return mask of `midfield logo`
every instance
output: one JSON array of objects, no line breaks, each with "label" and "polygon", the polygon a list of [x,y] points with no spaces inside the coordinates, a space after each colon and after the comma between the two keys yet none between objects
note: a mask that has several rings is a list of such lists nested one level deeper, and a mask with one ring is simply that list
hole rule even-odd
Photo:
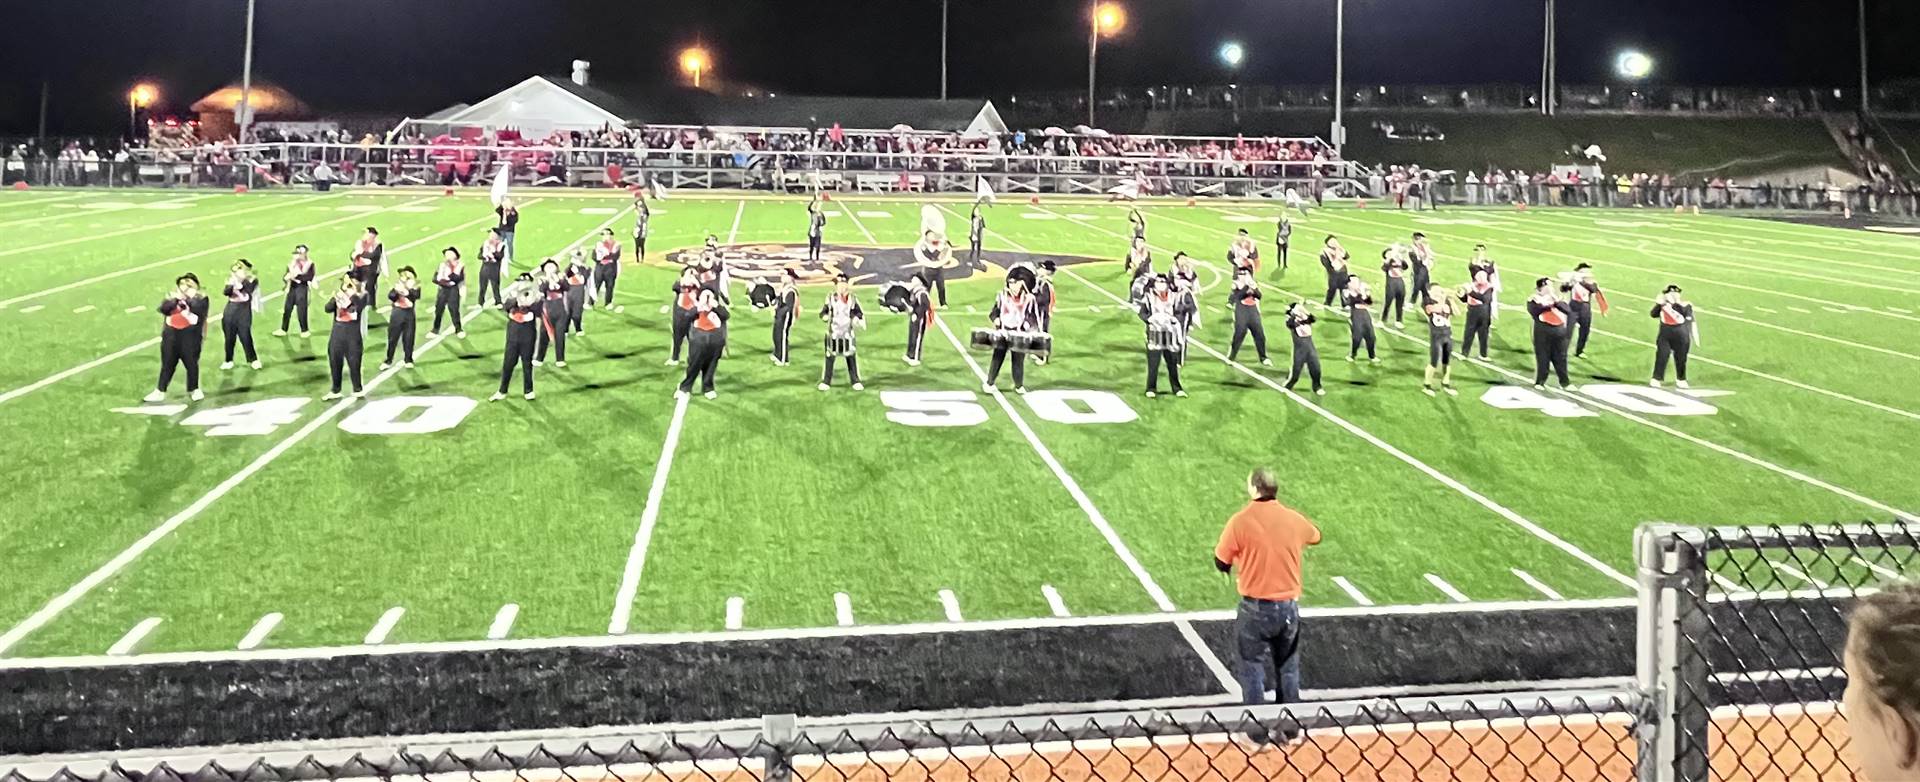
[{"label": "midfield logo", "polygon": [[[925,268],[918,265],[913,248],[878,248],[830,244],[823,246],[820,261],[807,260],[807,247],[803,244],[757,244],[724,245],[719,249],[732,277],[750,282],[775,282],[785,269],[795,269],[802,284],[829,285],[838,274],[845,273],[855,285],[884,286],[890,283],[902,283]],[[984,251],[979,262],[969,263],[965,246],[956,246],[954,256],[957,266],[945,270],[946,281],[953,282],[983,275],[998,278],[1015,265],[1037,266],[1048,259],[1062,267],[1102,260],[1080,256],[1050,254]],[[702,249],[695,247],[667,253],[666,260],[676,266],[698,262]]]}]

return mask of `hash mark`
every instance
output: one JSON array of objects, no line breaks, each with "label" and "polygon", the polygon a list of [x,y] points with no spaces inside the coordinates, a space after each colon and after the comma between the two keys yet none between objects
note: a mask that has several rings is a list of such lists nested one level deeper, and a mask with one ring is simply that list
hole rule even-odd
[{"label": "hash mark", "polygon": [[72,314],[81,314],[92,311],[96,309],[95,305],[88,304],[74,309]]},{"label": "hash mark", "polygon": [[36,304],[23,308],[18,312],[21,314],[30,314],[44,309],[44,305],[40,305]]},{"label": "hash mark", "polygon": [[1560,601],[1565,599],[1563,595],[1525,571],[1518,569],[1511,569],[1512,573],[1521,580],[1551,600]]},{"label": "hash mark", "polygon": [[383,643],[406,611],[403,607],[396,606],[386,610],[363,640],[366,645],[379,645]]},{"label": "hash mark", "polygon": [[1364,607],[1376,605],[1371,599],[1357,589],[1357,587],[1345,577],[1332,577],[1333,582],[1345,592],[1357,604]]},{"label": "hash mark", "polygon": [[124,312],[130,314],[140,312],[146,308],[143,306],[137,305],[125,309]]},{"label": "hash mark", "polygon": [[727,598],[725,606],[725,630],[739,630],[743,627],[744,599],[737,596]]},{"label": "hash mark", "polygon": [[125,656],[131,654],[136,646],[156,627],[163,621],[160,617],[149,617],[139,622],[109,648],[107,652],[108,656]]},{"label": "hash mark", "polygon": [[1052,585],[1042,585],[1041,591],[1055,617],[1068,617],[1072,615],[1058,591]]},{"label": "hash mark", "polygon": [[1453,601],[1463,603],[1471,601],[1468,597],[1452,585],[1435,574],[1428,573],[1424,575],[1426,580]]},{"label": "hash mark", "polygon": [[507,638],[517,618],[519,608],[518,604],[509,603],[502,606],[497,613],[489,629],[487,636],[488,640],[501,640]]},{"label": "hash mark", "polygon": [[283,620],[283,614],[274,611],[263,616],[254,624],[239,643],[236,648],[243,651],[255,649],[261,645],[269,635]]},{"label": "hash mark", "polygon": [[850,598],[845,592],[835,592],[834,599],[837,623],[841,626],[853,626],[854,620]]},{"label": "hash mark", "polygon": [[949,589],[942,589],[937,593],[948,621],[957,623],[964,621],[955,593]]},{"label": "hash mark", "polygon": [[1832,586],[1824,581],[1812,577],[1805,572],[1790,565],[1769,561],[1768,564],[1774,569],[1789,576],[1806,582],[1822,590],[1828,589]]},{"label": "hash mark", "polygon": [[1871,571],[1882,577],[1892,579],[1898,579],[1902,577],[1898,571],[1886,567],[1866,560],[1860,557],[1854,556],[1852,561],[1867,568]]}]

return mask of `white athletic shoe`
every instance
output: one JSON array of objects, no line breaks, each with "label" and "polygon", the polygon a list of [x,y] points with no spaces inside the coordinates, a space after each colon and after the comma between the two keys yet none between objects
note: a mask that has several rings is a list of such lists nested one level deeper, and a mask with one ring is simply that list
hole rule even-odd
[{"label": "white athletic shoe", "polygon": [[1648,385],[1653,388],[1661,388],[1661,381],[1656,379],[1652,379],[1648,381]]},{"label": "white athletic shoe", "polygon": [[1458,390],[1450,384],[1443,386],[1444,391],[1451,396],[1458,396]]},{"label": "white athletic shoe", "polygon": [[354,390],[352,395],[354,399],[364,399],[366,396],[365,388]]},{"label": "white athletic shoe", "polygon": [[1320,388],[1318,389],[1314,389],[1313,393],[1317,396],[1325,396],[1326,392],[1324,388]]},{"label": "white athletic shoe", "polygon": [[1185,398],[1189,395],[1183,390],[1175,391],[1175,396],[1178,398]]},{"label": "white athletic shoe", "polygon": [[1539,391],[1544,391],[1546,387],[1542,384],[1536,384],[1533,385],[1534,390]]},{"label": "white athletic shoe", "polygon": [[536,359],[531,362],[532,367],[542,367],[544,364],[543,360]]},{"label": "white athletic shoe", "polygon": [[164,392],[156,390],[143,397],[142,402],[152,404],[163,403],[166,397]]},{"label": "white athletic shoe", "polygon": [[532,392],[528,392],[523,395],[523,399],[528,401],[532,401],[536,399],[536,394]]},{"label": "white athletic shoe", "polygon": [[234,367],[234,363],[230,361],[222,363],[219,368],[223,371],[230,370]]},{"label": "white athletic shoe", "polygon": [[205,399],[205,392],[201,389],[194,389],[189,395],[191,401],[197,402]]},{"label": "white athletic shoe", "polygon": [[865,390],[864,384],[856,382],[851,385],[852,390],[857,392]]},{"label": "white athletic shoe", "polygon": [[467,334],[464,330],[455,332],[455,337],[463,340],[467,338]]},{"label": "white athletic shoe", "polygon": [[769,357],[772,364],[778,367],[782,363],[778,357],[772,356],[770,355]]},{"label": "white athletic shoe", "polygon": [[1352,363],[1356,361],[1355,356],[1350,355],[1345,358],[1345,362]]},{"label": "white athletic shoe", "polygon": [[555,366],[559,368],[565,368],[569,365],[563,360],[555,362]]},{"label": "white athletic shoe", "polygon": [[258,360],[253,360],[255,361],[250,362],[250,367],[255,370],[259,370],[263,368],[262,362]]},{"label": "white athletic shoe", "polygon": [[1432,397],[1436,396],[1435,390],[1430,386],[1423,386],[1422,391],[1426,396]]},{"label": "white athletic shoe", "polygon": [[825,392],[830,390],[830,385],[824,382],[822,382],[817,385],[817,389],[820,391]]},{"label": "white athletic shoe", "polygon": [[272,335],[278,337],[283,337],[287,335],[287,331],[284,329],[277,329],[271,333]]},{"label": "white athletic shoe", "polygon": [[675,399],[682,399],[687,398],[691,395],[688,391],[676,389],[673,395]]},{"label": "white athletic shoe", "polygon": [[303,338],[310,338],[311,335],[309,331],[302,331],[299,335]]},{"label": "white athletic shoe", "polygon": [[321,401],[334,401],[342,398],[342,394],[338,392],[329,392],[323,396]]},{"label": "white athletic shoe", "polygon": [[670,358],[664,362],[664,366],[676,366],[678,363],[678,361]]},{"label": "white athletic shoe", "polygon": [[1270,367],[1274,365],[1270,358],[1263,358],[1259,361],[1261,365]]},{"label": "white athletic shoe", "polygon": [[404,363],[405,368],[410,369],[415,368],[415,362],[411,361],[408,361]]},{"label": "white athletic shoe", "polygon": [[1147,391],[1144,395],[1148,398],[1156,398],[1158,394],[1154,391]]},{"label": "white athletic shoe", "polygon": [[1690,387],[1687,381],[1676,381],[1676,387],[1680,389],[1689,389]]},{"label": "white athletic shoe", "polygon": [[1369,364],[1380,364],[1380,359],[1376,357],[1369,358]]},{"label": "white athletic shoe", "polygon": [[505,399],[506,395],[503,393],[498,393],[496,392],[490,396],[488,401],[493,402],[497,402]]},{"label": "white athletic shoe", "polygon": [[1014,390],[1017,395],[1025,395],[1028,391],[1022,386],[1016,386]]},{"label": "white athletic shoe", "polygon": [[997,390],[996,386],[991,383],[983,383],[982,388],[983,392],[991,393]]},{"label": "white athletic shoe", "polygon": [[389,362],[384,361],[380,363],[378,368],[381,370],[387,370],[391,366]]},{"label": "white athletic shoe", "polygon": [[708,391],[704,393],[704,397],[709,400],[717,399],[717,392],[713,391]]},{"label": "white athletic shoe", "polygon": [[623,313],[625,310],[624,305],[617,305],[612,307],[612,311],[618,313]]},{"label": "white athletic shoe", "polygon": [[908,366],[917,367],[922,363],[917,359],[908,357],[903,359]]}]

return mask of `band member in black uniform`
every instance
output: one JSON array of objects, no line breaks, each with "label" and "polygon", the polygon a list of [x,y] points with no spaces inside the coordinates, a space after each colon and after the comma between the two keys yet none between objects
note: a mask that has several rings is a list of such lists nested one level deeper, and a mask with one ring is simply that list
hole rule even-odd
[{"label": "band member in black uniform", "polygon": [[926,332],[933,324],[934,308],[927,289],[925,277],[920,273],[910,277],[907,283],[908,295],[907,299],[908,329],[906,349],[904,360],[909,366],[919,366],[922,360],[924,339]]},{"label": "band member in black uniform", "polygon": [[717,365],[725,350],[729,310],[712,289],[702,289],[696,301],[695,316],[690,328],[690,348],[688,365],[676,395],[683,396],[690,394],[696,378],[701,382],[703,395],[708,399],[714,399],[717,395],[714,382]]},{"label": "band member in black uniform", "polygon": [[1375,325],[1370,307],[1374,305],[1374,299],[1366,282],[1357,276],[1351,276],[1342,295],[1343,307],[1347,310],[1350,330],[1350,351],[1346,361],[1356,361],[1360,349],[1364,344],[1370,363],[1377,363]]},{"label": "band member in black uniform", "polygon": [[1272,366],[1268,355],[1260,305],[1262,294],[1251,268],[1243,267],[1236,270],[1228,297],[1235,318],[1228,360],[1235,361],[1246,337],[1251,335],[1261,365]]},{"label": "band member in black uniform", "polygon": [[702,254],[697,267],[698,281],[703,288],[713,290],[721,302],[731,307],[730,286],[730,274],[717,247],[713,247]]},{"label": "band member in black uniform", "polygon": [[[1056,290],[1052,278],[1058,267],[1053,260],[1042,260],[1035,270],[1033,294],[1038,310],[1038,331],[1051,334],[1051,320],[1057,305]],[[1036,363],[1042,365],[1049,363],[1051,354],[1040,354],[1033,357]]]},{"label": "band member in black uniform", "polygon": [[253,316],[259,303],[258,281],[248,260],[240,259],[232,267],[230,275],[223,288],[226,304],[223,310],[222,327],[224,342],[224,358],[220,368],[224,371],[233,367],[236,341],[240,343],[250,367],[257,370],[262,367],[256,351],[252,333]]},{"label": "band member in black uniform", "polygon": [[672,306],[671,335],[672,342],[670,358],[665,362],[668,366],[676,365],[680,360],[683,342],[688,338],[688,334],[697,306],[697,296],[702,286],[699,280],[699,274],[693,266],[683,267],[679,280],[672,287],[674,298]]},{"label": "band member in black uniform", "polygon": [[1293,227],[1290,219],[1283,214],[1279,219],[1276,225],[1275,241],[1276,255],[1279,261],[1279,270],[1284,271],[1288,264],[1288,253]]},{"label": "band member in black uniform", "polygon": [[[1038,299],[1028,291],[1027,281],[1029,275],[1020,273],[1024,269],[1018,269],[1009,274],[1005,286],[987,315],[991,324],[1000,331],[1030,332],[1037,330],[1040,318]],[[997,390],[997,377],[1010,352],[1015,394],[1025,394],[1024,369],[1025,351],[1009,343],[996,342],[992,350],[989,368],[983,390],[990,392]]]},{"label": "band member in black uniform", "polygon": [[584,335],[584,315],[588,307],[589,281],[592,277],[593,271],[581,252],[576,249],[572,253],[564,274],[568,287],[566,295],[566,305],[569,316],[567,324],[575,335]]},{"label": "band member in black uniform", "polygon": [[986,225],[981,203],[976,202],[971,211],[969,221],[969,265],[976,267],[981,263],[982,247]]},{"label": "band member in black uniform", "polygon": [[506,289],[506,298],[501,306],[507,317],[504,353],[499,390],[490,397],[490,401],[499,401],[505,398],[517,363],[523,378],[523,399],[535,400],[534,379],[534,356],[543,305],[538,287],[531,274],[523,273]]},{"label": "band member in black uniform", "polygon": [[817,194],[808,204],[807,208],[808,216],[808,227],[807,231],[808,245],[807,261],[817,263],[821,257],[824,228],[826,224],[826,216],[820,206]]},{"label": "band member in black uniform", "polygon": [[1129,211],[1128,219],[1132,227],[1132,240],[1144,244],[1147,238],[1147,225],[1144,216],[1136,207]]},{"label": "band member in black uniform", "polygon": [[504,258],[509,264],[515,259],[515,237],[519,215],[517,208],[511,198],[503,198],[495,210],[498,220],[495,231],[500,237],[504,245],[505,253]]},{"label": "band member in black uniform", "polygon": [[936,293],[939,304],[942,308],[947,305],[946,290],[946,271],[958,265],[952,254],[952,249],[943,236],[932,230],[924,231],[914,248],[914,259],[913,266],[921,268],[928,279],[929,289]]},{"label": "band member in black uniform", "polygon": [[1583,263],[1576,265],[1572,279],[1568,282],[1568,293],[1576,335],[1573,357],[1582,359],[1592,327],[1593,307],[1597,301],[1602,316],[1608,311],[1608,303],[1592,273],[1590,264]]},{"label": "band member in black uniform", "polygon": [[1664,380],[1669,357],[1673,360],[1676,376],[1676,388],[1689,389],[1687,378],[1687,362],[1694,336],[1694,306],[1682,299],[1681,287],[1670,284],[1656,300],[1650,314],[1661,323],[1656,341],[1656,357],[1650,386],[1658,388]]},{"label": "band member in black uniform", "polygon": [[1411,296],[1417,309],[1428,303],[1426,298],[1432,286],[1431,273],[1435,260],[1435,256],[1426,236],[1420,232],[1414,232],[1412,236],[1412,245],[1408,258],[1411,271],[1412,286]]},{"label": "band member in black uniform", "polygon": [[375,291],[379,291],[378,283],[384,264],[384,247],[379,238],[378,231],[370,225],[356,245],[350,260],[349,276],[359,282],[361,291],[370,301]]},{"label": "band member in black uniform", "polygon": [[1494,297],[1495,291],[1486,269],[1478,269],[1473,274],[1473,281],[1461,287],[1458,298],[1466,304],[1466,333],[1460,349],[1461,356],[1465,356],[1472,352],[1477,339],[1480,359],[1487,359],[1489,337],[1492,314],[1495,308]]},{"label": "band member in black uniform", "polygon": [[1572,313],[1570,305],[1556,295],[1554,283],[1551,278],[1541,278],[1536,281],[1536,293],[1528,300],[1527,307],[1533,322],[1532,335],[1536,366],[1534,384],[1535,390],[1543,390],[1550,369],[1556,376],[1561,390],[1568,390],[1571,384],[1568,373],[1568,346]]},{"label": "band member in black uniform", "polygon": [[362,362],[364,346],[364,319],[371,300],[357,280],[349,279],[344,281],[340,289],[323,307],[333,320],[328,347],[328,356],[331,385],[329,393],[322,400],[335,400],[341,398],[343,369],[350,375],[354,396],[363,397]]},{"label": "band member in black uniform", "polygon": [[163,402],[176,369],[184,367],[189,398],[193,401],[201,401],[205,396],[199,382],[199,366],[210,305],[208,298],[201,292],[197,276],[190,273],[176,278],[175,287],[159,305],[157,311],[164,317],[161,338],[161,366],[155,390],[143,399],[148,403]]},{"label": "band member in black uniform", "polygon": [[1451,383],[1451,360],[1454,350],[1452,324],[1456,314],[1455,299],[1439,286],[1435,284],[1426,293],[1422,312],[1427,322],[1429,333],[1429,360],[1424,372],[1423,391],[1429,396],[1434,396],[1433,381],[1436,373],[1440,375],[1443,388],[1450,394],[1458,395]]},{"label": "band member in black uniform", "polygon": [[1138,298],[1144,294],[1149,286],[1150,278],[1154,273],[1151,251],[1144,238],[1133,238],[1128,251],[1123,261],[1123,268],[1132,275],[1132,282],[1130,287],[1134,289],[1134,298]]},{"label": "band member in black uniform", "polygon": [[479,289],[478,304],[484,307],[487,303],[487,293],[492,292],[495,306],[503,303],[500,286],[506,255],[506,248],[497,231],[490,229],[486,240],[478,253],[481,263],[479,278]]},{"label": "band member in black uniform", "polygon": [[1244,228],[1238,230],[1236,236],[1231,242],[1227,255],[1228,269],[1236,269],[1244,266],[1252,269],[1257,273],[1260,262],[1257,245],[1251,238],[1249,232]]},{"label": "band member in black uniform", "polygon": [[286,295],[280,328],[274,332],[274,336],[286,336],[293,317],[297,314],[301,337],[310,337],[308,314],[310,288],[316,277],[316,266],[310,258],[307,244],[296,245],[283,278]]},{"label": "band member in black uniform", "polygon": [[798,308],[797,291],[797,274],[792,268],[784,269],[776,289],[772,328],[772,361],[776,366],[788,366],[790,359],[790,339]]},{"label": "band member in black uniform", "polygon": [[551,258],[541,263],[538,287],[542,301],[541,326],[537,335],[537,345],[533,365],[538,367],[543,365],[549,345],[554,348],[556,367],[566,368],[566,341],[570,315],[567,304],[567,296],[572,287],[562,273],[559,263]]},{"label": "band member in black uniform", "polygon": [[396,347],[402,348],[401,355],[405,367],[414,368],[413,356],[417,330],[417,305],[423,295],[414,270],[410,265],[400,269],[396,283],[386,294],[391,306],[388,324],[388,338],[385,358],[380,365],[381,370],[389,368],[394,360]]},{"label": "band member in black uniform", "polygon": [[[461,313],[463,284],[466,277],[459,249],[450,246],[443,249],[443,259],[436,269],[434,277],[436,292],[432,333],[441,333],[443,318],[450,317],[455,336],[462,339],[466,338]],[[496,272],[496,298],[498,298]]]},{"label": "band member in black uniform", "polygon": [[[642,192],[636,196],[635,203],[636,217],[633,231],[633,235],[636,252],[636,261],[644,262],[646,254],[646,242],[650,234],[651,208],[645,196]],[[611,292],[607,299],[611,302]]]},{"label": "band member in black uniform", "polygon": [[1350,256],[1334,236],[1329,235],[1324,239],[1320,262],[1326,274],[1326,289],[1322,306],[1330,309],[1346,286],[1346,281],[1350,273],[1348,266]]},{"label": "band member in black uniform", "polygon": [[621,248],[614,236],[611,228],[603,230],[601,240],[593,249],[594,270],[592,276],[596,286],[597,296],[603,309],[616,312],[623,311],[623,307],[615,306],[615,287],[620,268]]},{"label": "band member in black uniform", "polygon": [[841,274],[835,277],[835,290],[827,298],[820,311],[820,317],[827,325],[825,337],[825,361],[822,379],[818,385],[819,390],[827,392],[831,387],[835,358],[844,356],[853,391],[863,391],[864,387],[859,378],[856,351],[856,330],[864,328],[864,313],[859,303],[852,294],[850,281],[847,275]]},{"label": "band member in black uniform", "polygon": [[1192,299],[1175,295],[1169,275],[1154,275],[1146,293],[1136,304],[1138,316],[1145,324],[1147,371],[1146,396],[1150,398],[1157,396],[1160,368],[1164,362],[1172,390],[1177,397],[1186,397],[1179,376],[1179,358],[1185,347],[1185,333],[1180,324],[1185,316],[1184,310],[1192,307]]},{"label": "band member in black uniform", "polygon": [[1179,323],[1181,334],[1180,346],[1177,358],[1183,367],[1190,334],[1201,327],[1200,307],[1197,275],[1191,258],[1182,252],[1177,252],[1173,262],[1173,269],[1170,275],[1174,296],[1185,299],[1184,306],[1179,310],[1184,314]]},{"label": "band member in black uniform", "polygon": [[[1484,272],[1488,285],[1486,301],[1488,306],[1489,324],[1498,317],[1497,295],[1501,282],[1494,262],[1487,254],[1485,244],[1476,244],[1468,269],[1470,279],[1476,279],[1479,273]],[[1485,358],[1484,354],[1480,357]]]},{"label": "band member in black uniform", "polygon": [[1285,388],[1291,391],[1302,375],[1303,368],[1310,377],[1312,389],[1316,395],[1326,395],[1322,383],[1322,370],[1316,346],[1312,338],[1313,325],[1317,320],[1304,302],[1295,302],[1287,308],[1285,323],[1292,340],[1292,364]]},{"label": "band member in black uniform", "polygon": [[1385,278],[1385,290],[1382,310],[1380,314],[1382,322],[1391,319],[1387,326],[1398,329],[1402,326],[1407,295],[1406,279],[1410,266],[1405,249],[1397,243],[1383,252],[1382,270]]}]

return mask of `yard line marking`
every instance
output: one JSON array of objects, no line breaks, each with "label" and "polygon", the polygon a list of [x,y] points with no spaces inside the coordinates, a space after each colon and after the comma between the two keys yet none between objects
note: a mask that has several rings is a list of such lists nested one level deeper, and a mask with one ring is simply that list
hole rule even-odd
[{"label": "yard line marking", "polygon": [[970,305],[966,305],[966,309],[969,314],[977,314],[977,311],[974,305],[968,304]]},{"label": "yard line marking", "polygon": [[1720,306],[1720,311],[1735,314],[1743,314],[1744,310],[1731,307]]},{"label": "yard line marking", "polygon": [[[97,208],[90,208],[86,205],[78,205],[83,211],[64,211],[42,216],[0,223],[0,228],[7,228],[54,220],[71,219],[142,208],[147,205],[127,203],[122,205]],[[53,198],[21,204],[23,207],[66,200],[62,198]],[[208,198],[208,194],[181,199],[186,202]],[[93,223],[89,227],[97,228],[101,224]]]},{"label": "yard line marking", "polygon": [[131,654],[137,645],[154,629],[163,622],[160,617],[149,617],[142,620],[129,630],[107,650],[107,655],[119,657]]},{"label": "yard line marking", "polygon": [[1796,306],[1788,305],[1786,309],[1793,312],[1804,314],[1812,314],[1812,310]]},{"label": "yard line marking", "polygon": [[140,305],[131,306],[122,311],[129,314],[143,311],[147,307]]},{"label": "yard line marking", "polygon": [[1905,314],[1913,314],[1912,310],[1897,307],[1889,306],[1885,309],[1898,313]]},{"label": "yard line marking", "polygon": [[1777,315],[1780,311],[1766,307],[1757,306],[1753,308],[1760,312]]},{"label": "yard line marking", "polygon": [[88,304],[74,309],[71,313],[76,314],[81,314],[92,311],[96,309],[95,305]]},{"label": "yard line marking", "polygon": [[1042,585],[1041,590],[1043,596],[1048,604],[1053,616],[1058,617],[1067,617],[1072,615],[1056,588],[1050,585]]},{"label": "yard line marking", "polygon": [[1899,579],[1903,577],[1901,573],[1892,569],[1864,559],[1858,556],[1853,556],[1852,561],[1867,568],[1876,574],[1884,578],[1893,579]]},{"label": "yard line marking", "polygon": [[738,596],[727,598],[725,606],[725,630],[739,630],[743,627],[744,599]]},{"label": "yard line marking", "polygon": [[[291,435],[281,441],[181,511],[166,520],[15,626],[0,635],[0,655],[16,645],[19,641],[57,617],[100,585],[120,572],[154,546],[319,429],[329,424],[359,400],[350,396],[333,404]],[[371,391],[399,373],[404,367],[396,366],[378,374],[365,384],[366,391]],[[433,349],[450,335],[440,334],[429,338],[416,352],[417,356]],[[475,305],[465,317],[475,317],[483,309]]]},{"label": "yard line marking", "polygon": [[396,606],[385,611],[363,640],[366,645],[375,646],[383,644],[385,640],[405,613],[405,608]]},{"label": "yard line marking", "polygon": [[1823,305],[1822,309],[1828,312],[1840,314],[1848,314],[1850,310],[1838,307]]},{"label": "yard line marking", "polygon": [[491,640],[499,640],[507,638],[518,615],[520,608],[517,604],[509,603],[504,605],[499,609],[488,630],[487,638]]},{"label": "yard line marking", "polygon": [[1098,305],[1088,305],[1087,310],[1092,313],[1099,313],[1101,310]]},{"label": "yard line marking", "polygon": [[940,589],[938,593],[938,597],[948,621],[958,623],[964,621],[955,593],[949,589]]},{"label": "yard line marking", "polygon": [[261,617],[250,629],[241,640],[236,648],[242,651],[257,649],[284,618],[283,614],[276,612],[272,612]]},{"label": "yard line marking", "polygon": [[1343,577],[1336,576],[1331,579],[1333,583],[1345,592],[1358,606],[1372,606],[1376,604],[1358,589],[1351,581]]},{"label": "yard line marking", "polygon": [[857,210],[853,209],[851,204],[847,204],[841,211],[853,221],[858,229],[865,235],[870,245],[877,245],[878,242],[874,235],[868,230],[857,214]]},{"label": "yard line marking", "polygon": [[837,624],[842,627],[849,627],[854,625],[854,617],[850,598],[846,592],[836,592],[833,597]]},{"label": "yard line marking", "polygon": [[1829,583],[1812,577],[1805,572],[1790,565],[1770,560],[1765,560],[1773,569],[1784,574],[1812,585],[1818,589],[1825,590],[1832,587]]},{"label": "yard line marking", "polygon": [[1471,601],[1468,597],[1436,574],[1428,573],[1423,576],[1429,583],[1455,602],[1464,603]]},{"label": "yard line marking", "polygon": [[1515,568],[1510,571],[1522,581],[1551,600],[1558,601],[1566,600],[1563,595],[1525,571]]},{"label": "yard line marking", "polygon": [[[7,250],[0,250],[0,257],[8,256],[37,251],[134,233],[146,233],[217,217],[287,207],[289,202],[269,202],[229,212],[198,215],[166,223],[139,226],[80,237]],[[344,193],[306,199],[308,202],[341,197]]]},{"label": "yard line marking", "polygon": [[732,245],[735,241],[738,234],[741,221],[744,210],[745,200],[739,200],[737,205],[731,228],[726,241],[727,245]]},{"label": "yard line marking", "polygon": [[[97,191],[89,193],[78,193],[40,198],[25,198],[15,197],[4,199],[5,202],[19,206],[37,206],[79,198],[99,195],[103,194]],[[0,223],[0,227],[6,227],[17,224],[17,223]]]},{"label": "yard line marking", "polygon": [[657,524],[659,512],[675,452],[682,432],[691,394],[677,397],[672,418],[664,438],[651,485],[617,593],[608,632],[615,635],[627,633],[629,627],[633,601],[637,593],[652,535]]},{"label": "yard line marking", "polygon": [[31,314],[44,309],[44,305],[40,305],[36,304],[19,310],[19,314]]}]

